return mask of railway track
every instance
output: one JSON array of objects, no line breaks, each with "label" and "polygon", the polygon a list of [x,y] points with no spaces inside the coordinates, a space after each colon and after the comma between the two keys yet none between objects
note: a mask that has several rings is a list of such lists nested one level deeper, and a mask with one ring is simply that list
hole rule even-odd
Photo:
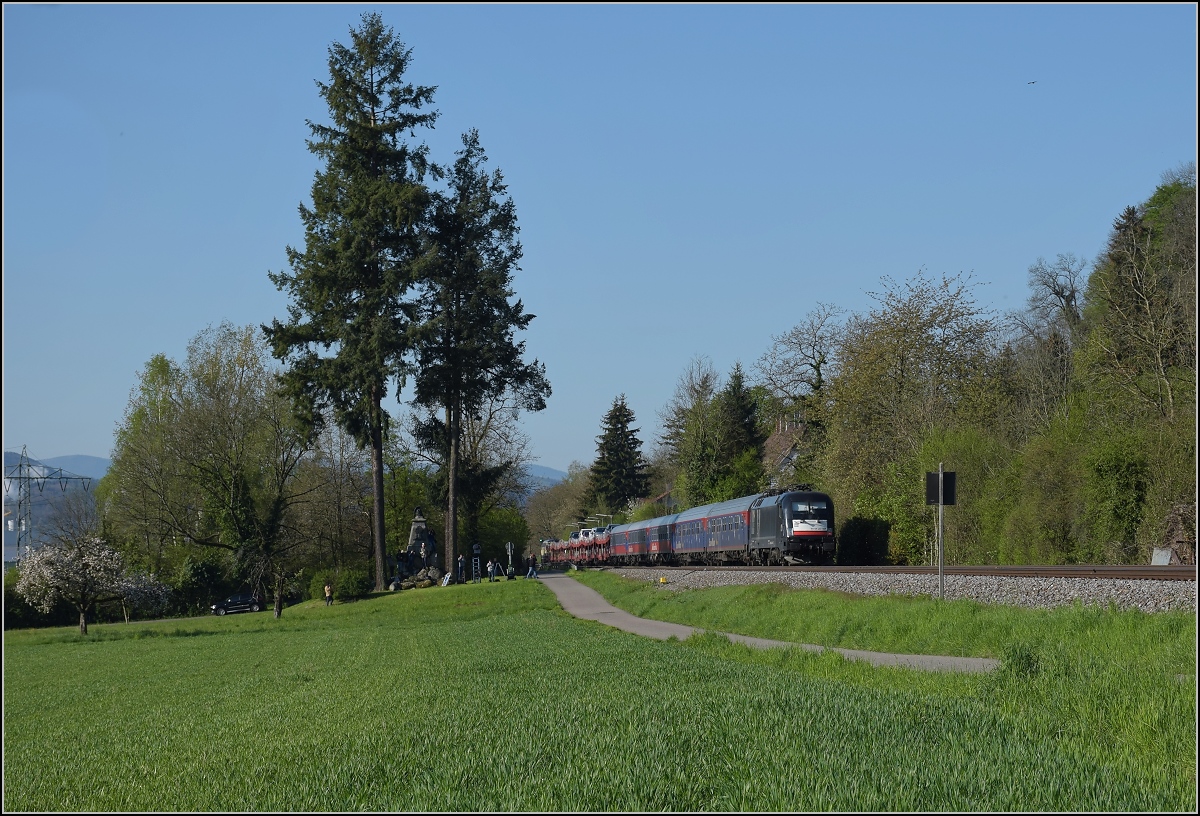
[{"label": "railway track", "polygon": [[[1110,565],[1064,565],[1060,566],[945,566],[942,574],[976,576],[1042,578],[1091,578],[1115,580],[1152,580],[1197,581],[1197,565],[1171,565],[1167,566],[1135,565],[1116,566]],[[666,572],[681,571],[691,572],[712,570],[761,572],[868,573],[888,574],[938,575],[938,567],[922,566],[715,566],[710,565],[685,567],[629,567],[625,569],[643,568]]]}]

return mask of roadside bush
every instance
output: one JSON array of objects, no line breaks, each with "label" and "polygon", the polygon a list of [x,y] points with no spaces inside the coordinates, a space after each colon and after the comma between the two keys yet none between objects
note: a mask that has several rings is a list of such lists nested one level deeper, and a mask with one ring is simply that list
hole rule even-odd
[{"label": "roadside bush", "polygon": [[1086,548],[1081,548],[1080,560],[1092,563],[1135,563],[1139,560],[1136,543],[1137,532],[1143,517],[1150,478],[1150,469],[1147,454],[1148,446],[1133,433],[1112,431],[1093,443],[1084,459],[1086,478],[1082,490],[1087,526]]},{"label": "roadside bush", "polygon": [[[372,589],[374,585],[369,573],[366,569],[343,568],[336,574],[333,585],[335,598],[346,599],[365,597]],[[323,588],[321,596],[323,598]]]}]

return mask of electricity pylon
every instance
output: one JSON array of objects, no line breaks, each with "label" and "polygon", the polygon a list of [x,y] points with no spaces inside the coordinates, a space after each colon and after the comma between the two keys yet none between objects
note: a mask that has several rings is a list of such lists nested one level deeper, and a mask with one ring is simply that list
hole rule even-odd
[{"label": "electricity pylon", "polygon": [[35,545],[32,505],[33,501],[32,488],[35,484],[40,495],[47,482],[57,482],[64,493],[67,488],[67,482],[81,481],[85,491],[89,489],[92,477],[81,476],[59,468],[50,468],[40,463],[34,464],[28,456],[24,445],[18,463],[5,467],[4,478],[5,502],[9,502],[10,492],[16,487],[16,513],[14,518],[11,509],[6,508],[4,514],[8,527],[17,533],[16,552],[17,561],[28,555]]}]

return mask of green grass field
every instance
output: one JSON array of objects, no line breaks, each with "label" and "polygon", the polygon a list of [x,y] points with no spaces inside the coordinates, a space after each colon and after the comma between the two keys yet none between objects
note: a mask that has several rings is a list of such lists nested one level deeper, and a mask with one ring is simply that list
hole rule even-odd
[{"label": "green grass field", "polygon": [[1049,613],[902,598],[866,599],[759,586],[674,594],[602,573],[578,577],[638,614],[753,635],[863,649],[1002,657],[1005,667],[990,675],[926,673],[845,661],[835,653],[749,649],[713,635],[662,643],[568,617],[540,582],[515,581],[394,593],[327,608],[319,601],[288,608],[279,621],[268,613],[93,627],[85,639],[74,628],[4,633],[4,810],[9,811],[293,811],[994,810],[1191,811],[1196,809],[1196,616],[1070,609]]}]

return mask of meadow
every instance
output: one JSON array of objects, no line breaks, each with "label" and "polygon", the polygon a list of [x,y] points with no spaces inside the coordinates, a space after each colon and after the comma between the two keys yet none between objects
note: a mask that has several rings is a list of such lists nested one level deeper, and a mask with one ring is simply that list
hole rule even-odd
[{"label": "meadow", "polygon": [[1127,613],[1078,607],[1049,612],[905,598],[860,598],[762,585],[676,593],[595,571],[575,576],[631,612],[725,631],[847,648],[1000,657],[1001,670],[978,676],[878,667],[797,649],[756,651],[711,634],[661,643],[567,616],[543,584],[522,580],[384,594],[327,608],[321,600],[288,607],[279,621],[267,613],[94,626],[85,638],[72,628],[4,633],[4,811],[735,811],[994,810],[1196,811],[1196,615]]}]

